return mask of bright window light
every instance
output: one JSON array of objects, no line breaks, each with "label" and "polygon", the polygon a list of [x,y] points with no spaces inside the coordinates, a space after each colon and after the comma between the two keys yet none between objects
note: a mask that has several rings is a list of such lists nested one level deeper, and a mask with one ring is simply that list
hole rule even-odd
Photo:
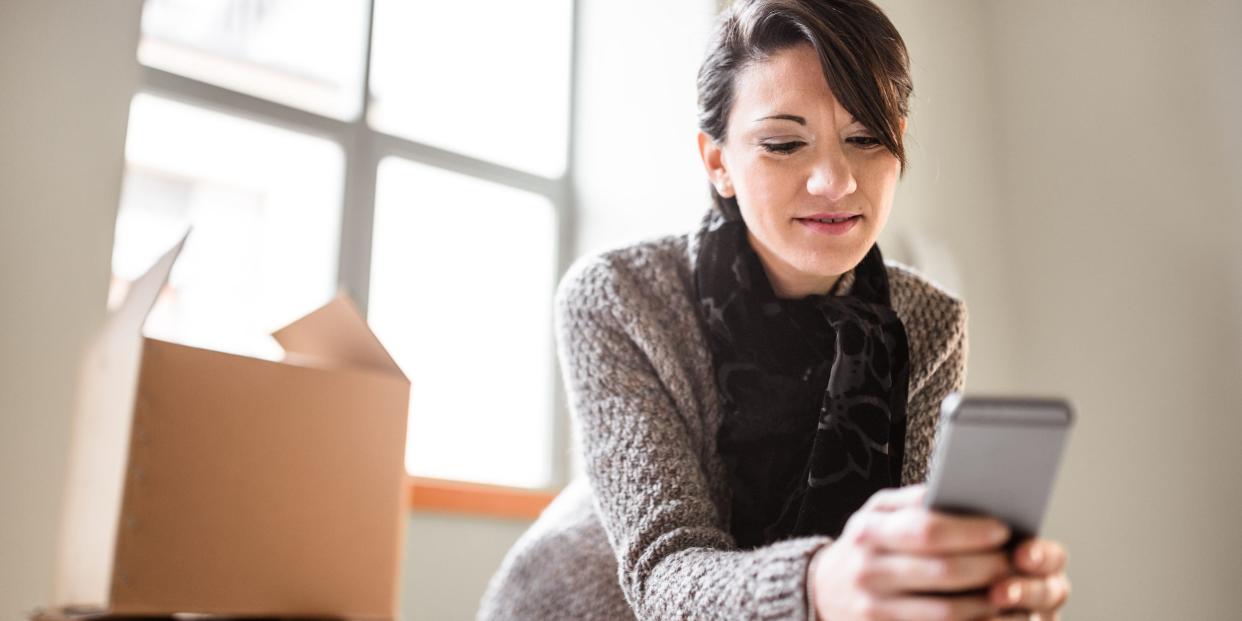
[{"label": "bright window light", "polygon": [[156,306],[147,324],[148,334],[188,344],[270,358],[280,357],[280,349],[266,334],[326,302],[335,293],[342,189],[343,155],[339,146],[331,141],[140,93],[132,102],[126,149],[126,171],[114,242],[112,306],[122,300],[127,284],[137,278],[191,225],[193,230],[171,276],[172,293]]},{"label": "bright window light", "polygon": [[141,38],[138,55],[142,64],[328,116],[343,119],[356,118],[360,108],[368,4],[366,0],[146,0],[144,7]]},{"label": "bright window light", "polygon": [[370,123],[380,130],[478,158],[552,178],[564,173],[568,126],[572,0],[439,2],[412,0],[377,0],[372,57]]},{"label": "bright window light", "polygon": [[386,157],[378,170],[369,313],[370,323],[412,381],[406,465],[411,474],[540,488],[550,483],[553,377],[551,306],[555,274],[556,224],[552,205],[545,197],[403,160]]},{"label": "bright window light", "polygon": [[[412,381],[407,470],[421,476],[541,489],[559,482],[554,466],[555,368],[551,320],[562,210],[569,210],[566,172],[569,141],[573,0],[441,2],[422,0],[144,0],[138,58],[144,83],[131,108],[122,199],[116,225],[110,307],[122,300],[130,284],[192,224],[192,234],[146,326],[149,336],[230,352],[278,360],[284,353],[267,334],[330,299],[339,287],[366,293],[368,320]],[[425,160],[429,147],[465,156]],[[369,254],[371,273],[359,271]],[[548,182],[529,183],[531,174]]]}]

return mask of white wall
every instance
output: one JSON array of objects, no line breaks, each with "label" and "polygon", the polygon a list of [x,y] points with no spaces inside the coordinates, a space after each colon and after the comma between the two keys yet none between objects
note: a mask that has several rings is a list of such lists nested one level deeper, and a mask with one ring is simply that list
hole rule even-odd
[{"label": "white wall", "polygon": [[120,190],[126,117],[137,77],[135,55],[140,1],[6,0],[0,4],[0,291],[0,439],[0,606],[0,619],[22,619],[27,610],[47,602],[57,535],[77,359],[86,338],[102,321],[108,283],[113,230]]},{"label": "white wall", "polygon": [[1232,1],[1077,0],[1034,3],[1016,1],[985,3],[994,44],[993,72],[1003,121],[998,156],[1003,168],[1003,205],[1011,217],[1005,235],[1013,260],[1018,379],[1025,390],[1070,394],[1080,414],[1047,528],[1070,544],[1076,593],[1069,611],[1072,619],[1236,619],[1235,591],[1241,574],[1242,467],[1239,381],[1242,377],[1239,249],[1242,199],[1237,180],[1242,164],[1238,111],[1242,108],[1242,6]]},{"label": "white wall", "polygon": [[406,535],[401,612],[401,621],[433,621],[457,619],[473,619],[488,581],[508,550],[529,525],[529,521],[496,519],[454,514],[421,513],[412,515]]},{"label": "white wall", "polygon": [[1070,546],[1075,593],[1065,615],[1070,619],[1230,618],[1230,587],[1242,573],[1242,538],[1235,527],[1242,517],[1242,458],[1231,444],[1242,437],[1242,318],[1242,174],[1242,64],[1242,5],[1222,0],[1183,2],[941,0],[935,3],[881,0],[911,48],[916,91],[912,117],[913,165],[899,192],[893,222],[896,251],[911,229],[951,249],[971,312],[969,390],[1065,394],[1077,405],[1079,417],[1045,530]]},{"label": "white wall", "polygon": [[914,90],[907,132],[909,167],[899,185],[892,216],[880,243],[886,255],[914,264],[936,281],[963,296],[969,311],[968,389],[977,392],[1004,392],[1019,386],[1014,375],[1014,328],[1010,276],[1012,262],[1005,237],[996,233],[1005,227],[1006,214],[1000,201],[999,163],[995,155],[995,103],[988,74],[991,51],[983,14],[977,0],[938,0],[934,3],[905,0],[880,0],[880,4],[903,35],[911,56]]},{"label": "white wall", "polygon": [[710,204],[706,180],[698,154],[696,136],[696,77],[716,8],[713,0],[635,1],[578,0],[579,28],[577,51],[575,135],[572,164],[574,177],[579,255],[654,236],[681,232],[695,226]]}]

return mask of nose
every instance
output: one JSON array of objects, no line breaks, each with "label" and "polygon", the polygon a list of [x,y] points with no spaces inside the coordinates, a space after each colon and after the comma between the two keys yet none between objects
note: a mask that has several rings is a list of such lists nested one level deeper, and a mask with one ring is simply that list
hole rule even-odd
[{"label": "nose", "polygon": [[857,182],[852,173],[852,168],[845,154],[839,149],[830,149],[825,153],[821,154],[814,164],[807,182],[807,190],[812,195],[822,197],[831,201],[837,201],[854,192],[857,187]]}]

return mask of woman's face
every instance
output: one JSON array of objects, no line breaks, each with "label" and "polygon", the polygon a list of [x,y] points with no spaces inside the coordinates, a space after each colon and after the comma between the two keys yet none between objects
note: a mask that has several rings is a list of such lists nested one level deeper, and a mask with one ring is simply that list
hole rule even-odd
[{"label": "woman's face", "polygon": [[[901,162],[874,138],[874,134],[841,106],[827,85],[817,54],[810,45],[799,45],[774,53],[766,61],[749,64],[735,79],[733,108],[728,119],[725,142],[719,146],[701,131],[698,138],[701,154],[710,179],[722,197],[736,197],[752,245],[759,256],[778,296],[790,299],[828,292],[839,276],[856,266],[874,243],[888,219]],[[849,218],[841,222],[818,222],[825,218]]]}]

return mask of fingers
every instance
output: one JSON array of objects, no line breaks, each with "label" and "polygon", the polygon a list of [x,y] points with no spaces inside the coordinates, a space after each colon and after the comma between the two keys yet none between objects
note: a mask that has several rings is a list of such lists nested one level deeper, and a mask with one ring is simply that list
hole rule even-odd
[{"label": "fingers", "polygon": [[986,621],[1061,621],[1061,616],[1057,612],[1043,613],[1019,612],[1012,612],[998,616],[990,617]]},{"label": "fingers", "polygon": [[999,581],[990,589],[989,598],[999,608],[1018,608],[1036,611],[1054,611],[1062,607],[1068,598],[1070,587],[1068,579],[1065,574],[1060,573],[1045,577],[1012,577]]},{"label": "fingers", "polygon": [[909,507],[922,506],[926,492],[926,484],[918,484],[897,488],[886,488],[874,493],[859,510],[866,511],[870,510],[887,512]]},{"label": "fingers", "polygon": [[1058,542],[1046,539],[1032,538],[1021,543],[1014,552],[1014,564],[1023,573],[1039,576],[1047,576],[1064,571],[1068,561],[1066,549]]},{"label": "fingers", "polygon": [[930,592],[959,592],[988,586],[1010,574],[1006,555],[1002,552],[992,552],[946,556],[919,556],[891,553],[877,554],[867,561],[859,576],[859,581],[873,593],[889,594],[907,591]]},{"label": "fingers", "polygon": [[921,484],[878,491],[849,519],[837,545],[847,545],[853,556],[843,588],[867,593],[855,604],[839,599],[849,609],[860,607],[857,617],[869,619],[935,618],[940,619],[1012,619],[1056,621],[1069,593],[1069,582],[1064,572],[1067,561],[1066,549],[1056,541],[1032,538],[1019,544],[1011,556],[1001,548],[1011,539],[1011,529],[1003,522],[992,517],[949,514],[925,508],[926,486]]},{"label": "fingers", "polygon": [[857,541],[878,550],[920,555],[957,554],[988,551],[996,548],[1009,540],[1010,528],[998,519],[980,516],[960,516],[931,511],[920,507],[907,507],[887,513],[857,512],[858,523],[853,525]]},{"label": "fingers", "polygon": [[854,617],[878,621],[902,621],[912,619],[967,620],[983,618],[993,614],[996,610],[984,598],[973,596],[960,596],[956,597],[916,597],[866,598],[859,601]]}]

